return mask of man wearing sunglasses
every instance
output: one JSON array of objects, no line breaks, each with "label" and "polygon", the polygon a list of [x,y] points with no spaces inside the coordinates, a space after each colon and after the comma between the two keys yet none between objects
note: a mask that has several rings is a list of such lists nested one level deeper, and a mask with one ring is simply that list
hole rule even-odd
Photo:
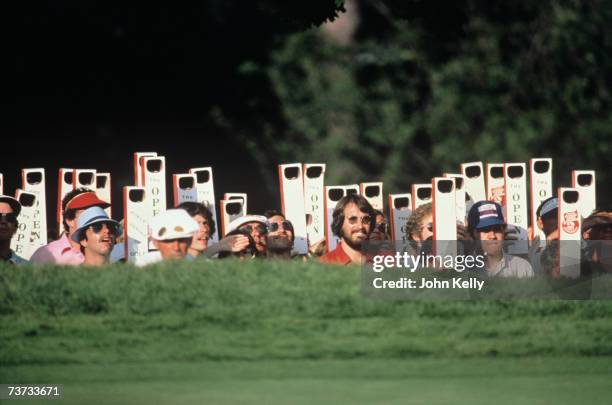
[{"label": "man wearing sunglasses", "polygon": [[26,260],[15,254],[10,247],[11,241],[17,230],[18,224],[17,218],[21,210],[21,205],[18,200],[9,196],[0,195],[0,261],[5,263],[18,264],[26,263]]},{"label": "man wearing sunglasses", "polygon": [[485,270],[489,276],[523,278],[532,277],[534,274],[532,267],[528,261],[519,257],[507,254],[503,251],[504,245],[506,226],[502,211],[502,207],[497,203],[490,201],[481,201],[474,204],[470,209],[468,216],[468,229],[476,242],[478,253],[484,254],[485,258]]},{"label": "man wearing sunglasses", "polygon": [[363,243],[368,239],[375,225],[375,211],[368,201],[362,195],[350,194],[339,200],[333,212],[333,221],[331,227],[334,234],[340,238],[340,241],[335,249],[321,257],[320,262],[342,265],[357,264],[362,264],[364,257],[362,250]]},{"label": "man wearing sunglasses", "polygon": [[73,241],[79,243],[84,257],[83,264],[91,266],[101,266],[109,263],[110,254],[115,244],[117,236],[120,234],[120,226],[118,222],[108,217],[104,209],[96,206],[87,209],[81,213],[77,221],[77,229],[72,233],[71,238]]},{"label": "man wearing sunglasses", "polygon": [[59,239],[37,249],[29,260],[33,263],[52,263],[60,265],[78,265],[84,262],[84,257],[81,251],[79,243],[72,240],[71,235],[76,231],[78,218],[88,208],[93,207],[108,208],[110,204],[98,198],[94,191],[84,188],[78,188],[65,195],[62,201],[62,212],[64,231]]},{"label": "man wearing sunglasses", "polygon": [[294,240],[294,230],[291,222],[286,219],[282,213],[275,211],[268,211],[263,214],[267,219],[267,227],[268,231],[267,236],[267,257],[274,259],[291,259]]},{"label": "man wearing sunglasses", "polygon": [[261,257],[266,255],[267,245],[267,235],[268,231],[267,226],[267,219],[265,216],[257,215],[246,215],[236,219],[229,224],[227,235],[232,235],[241,234],[249,236],[252,240],[256,251],[251,253],[255,256]]}]

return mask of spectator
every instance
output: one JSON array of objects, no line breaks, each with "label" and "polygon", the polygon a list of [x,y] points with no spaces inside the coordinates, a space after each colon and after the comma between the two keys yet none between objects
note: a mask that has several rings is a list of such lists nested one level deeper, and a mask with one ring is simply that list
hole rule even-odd
[{"label": "spectator", "polygon": [[215,231],[215,223],[213,219],[212,213],[204,204],[196,202],[183,202],[176,207],[179,209],[183,209],[198,223],[198,232],[194,233],[193,240],[188,251],[191,256],[196,257],[203,253],[208,246],[211,236]]},{"label": "spectator", "polygon": [[550,197],[542,202],[536,211],[537,221],[537,227],[545,233],[546,240],[559,240],[558,225],[558,197]]},{"label": "spectator", "polygon": [[267,211],[264,215],[267,219],[267,257],[275,259],[291,259],[294,240],[294,230],[290,221],[288,221],[282,213],[274,211]]},{"label": "spectator", "polygon": [[199,229],[193,237],[192,243],[188,250],[188,254],[195,258],[200,256],[210,258],[215,256],[223,252],[239,252],[245,249],[249,245],[249,240],[247,236],[241,234],[231,235],[227,236],[215,244],[209,244],[212,234],[214,234],[216,227],[212,212],[204,204],[195,202],[183,202],[176,208],[183,209],[198,223]]},{"label": "spectator", "polygon": [[18,264],[26,263],[27,261],[15,253],[10,247],[11,241],[17,230],[18,226],[18,217],[21,211],[21,205],[18,200],[10,196],[0,195],[0,261],[5,263]]},{"label": "spectator", "polygon": [[375,210],[376,215],[375,218],[375,226],[370,236],[369,240],[390,240],[389,224],[384,215],[380,210]]},{"label": "spectator", "polygon": [[243,234],[251,238],[253,246],[255,249],[254,256],[262,257],[266,255],[267,239],[267,219],[265,216],[257,215],[245,215],[236,219],[229,224],[228,231],[228,236]]},{"label": "spectator", "polygon": [[341,265],[360,264],[364,261],[365,257],[362,251],[363,244],[369,237],[375,225],[375,211],[368,201],[363,196],[356,194],[352,194],[346,196],[339,200],[333,212],[333,221],[331,227],[334,234],[340,238],[340,241],[335,249],[319,259],[323,263],[329,263]]},{"label": "spectator", "polygon": [[85,260],[80,248],[80,244],[71,239],[71,235],[76,231],[78,217],[88,208],[93,207],[108,208],[110,204],[99,199],[94,192],[85,188],[79,188],[66,194],[62,201],[63,222],[64,230],[63,234],[59,239],[37,249],[29,260],[33,263],[52,263],[60,265],[79,265]]},{"label": "spectator", "polygon": [[185,210],[181,209],[170,209],[161,213],[152,220],[149,226],[150,232],[150,237],[157,251],[150,252],[135,262],[138,266],[142,266],[167,260],[193,259],[188,254],[188,250],[192,242],[194,234],[199,230],[197,222],[189,216]]},{"label": "spectator", "polygon": [[[546,241],[541,241],[539,236],[534,237],[531,243],[528,255],[535,273],[544,273],[553,276],[559,272],[554,270],[554,257],[553,253],[559,251],[554,249],[549,250],[546,257],[542,256],[549,241],[559,240],[558,223],[558,197],[550,197],[542,202],[536,211],[537,221],[536,225],[545,235]],[[546,264],[546,270],[544,267]]]},{"label": "spectator", "polygon": [[612,273],[612,209],[605,209],[597,210],[584,220],[582,227],[582,232],[587,244],[586,255],[586,259],[588,263],[592,268],[590,273]]},{"label": "spectator", "polygon": [[427,203],[418,207],[409,218],[406,225],[406,233],[407,239],[417,242],[421,242],[432,239],[433,235],[433,218],[432,203]]},{"label": "spectator", "polygon": [[468,214],[468,229],[477,245],[477,252],[485,255],[485,269],[489,276],[510,277],[522,278],[533,276],[533,270],[528,261],[519,257],[507,254],[503,251],[505,236],[506,224],[502,212],[502,207],[497,203],[489,201],[481,201],[474,204],[471,208]]},{"label": "spectator", "polygon": [[109,263],[109,258],[117,237],[120,233],[120,224],[116,221],[111,219],[102,208],[95,206],[87,209],[80,215],[77,221],[77,229],[72,233],[71,237],[72,241],[79,243],[84,256],[84,260],[83,264],[93,266],[100,266]]}]

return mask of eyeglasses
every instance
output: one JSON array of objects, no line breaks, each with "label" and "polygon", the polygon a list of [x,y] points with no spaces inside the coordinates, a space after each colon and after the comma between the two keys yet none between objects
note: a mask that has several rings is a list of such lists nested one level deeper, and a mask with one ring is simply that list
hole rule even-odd
[{"label": "eyeglasses", "polygon": [[105,224],[109,232],[109,234],[118,235],[119,232],[118,227],[115,223],[109,222],[100,222],[90,225],[90,227],[94,233],[99,234],[102,230]]},{"label": "eyeglasses", "polygon": [[279,223],[277,222],[271,222],[267,224],[269,233],[270,232],[276,232],[281,226],[284,230],[289,231],[293,231],[293,228],[291,222],[285,220]]},{"label": "eyeglasses", "polygon": [[256,229],[259,234],[267,234],[268,230],[266,226],[262,224],[255,225],[257,226],[247,225],[242,226],[238,229],[243,230],[247,230],[251,235]]},{"label": "eyeglasses", "polygon": [[358,224],[359,221],[361,221],[361,224],[367,225],[371,224],[372,220],[372,216],[366,215],[360,218],[356,216],[353,216],[346,218],[348,222],[350,225],[354,225]]},{"label": "eyeglasses", "polygon": [[4,221],[9,223],[13,223],[13,224],[17,223],[17,215],[13,213],[4,213],[0,214],[0,221]]}]

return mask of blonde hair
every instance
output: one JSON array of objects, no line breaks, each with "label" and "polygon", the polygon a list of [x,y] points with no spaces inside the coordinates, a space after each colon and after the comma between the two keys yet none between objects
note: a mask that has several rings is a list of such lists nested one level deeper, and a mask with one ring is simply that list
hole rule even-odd
[{"label": "blonde hair", "polygon": [[412,214],[408,220],[406,226],[406,236],[408,240],[414,240],[411,234],[421,235],[421,230],[422,222],[424,218],[432,213],[432,203],[427,203],[418,207]]}]

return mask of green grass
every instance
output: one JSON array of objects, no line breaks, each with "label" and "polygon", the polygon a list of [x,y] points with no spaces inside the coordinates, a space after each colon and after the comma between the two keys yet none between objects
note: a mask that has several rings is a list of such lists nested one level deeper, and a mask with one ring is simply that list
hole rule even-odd
[{"label": "green grass", "polygon": [[284,263],[223,261],[152,267],[145,269],[117,266],[101,269],[44,267],[0,268],[0,383],[52,382],[66,384],[65,403],[148,403],[154,401],[162,403],[339,403],[491,403],[603,403],[612,395],[612,301],[517,300],[445,301],[398,301],[365,299],[360,293],[360,268],[325,267],[310,263]]},{"label": "green grass", "polygon": [[397,404],[550,404],[593,404],[608,403],[610,396],[609,382],[612,377],[612,363],[606,358],[546,358],[512,359],[479,359],[347,360],[298,360],[245,362],[241,361],[138,363],[133,364],[89,365],[22,366],[9,368],[11,375],[22,382],[61,382],[64,386],[64,395],[61,402],[69,404],[96,404],[167,403],[171,404],[212,403],[240,404],[251,403],[283,404],[342,403],[363,404],[374,403]]}]

